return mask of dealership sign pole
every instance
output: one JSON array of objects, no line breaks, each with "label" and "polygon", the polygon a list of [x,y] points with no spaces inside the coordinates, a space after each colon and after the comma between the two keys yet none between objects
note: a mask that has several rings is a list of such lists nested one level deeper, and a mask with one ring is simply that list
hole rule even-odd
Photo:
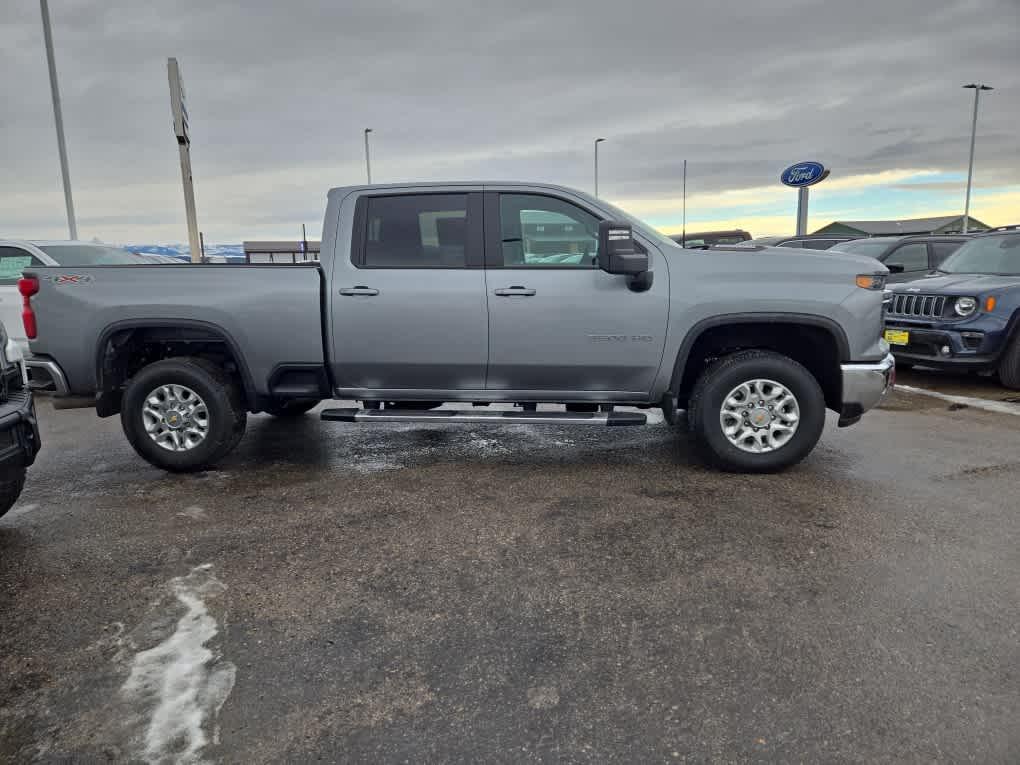
[{"label": "dealership sign pole", "polygon": [[809,187],[827,178],[830,170],[819,162],[811,161],[806,161],[798,163],[787,168],[782,172],[780,179],[783,184],[798,189],[798,201],[796,231],[796,236],[804,236],[807,232]]},{"label": "dealership sign pole", "polygon": [[183,86],[177,59],[168,57],[168,71],[174,132],[177,139],[179,149],[191,261],[195,263],[202,262],[202,249],[197,224],[190,154],[190,141],[188,117]]}]

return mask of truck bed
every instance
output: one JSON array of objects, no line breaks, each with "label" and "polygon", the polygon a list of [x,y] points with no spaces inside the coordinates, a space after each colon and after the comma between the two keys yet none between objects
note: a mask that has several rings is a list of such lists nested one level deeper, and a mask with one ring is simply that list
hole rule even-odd
[{"label": "truck bed", "polygon": [[38,323],[37,337],[29,342],[33,355],[59,359],[70,394],[90,395],[96,391],[98,369],[107,340],[120,329],[172,326],[219,332],[245,364],[248,380],[257,393],[264,393],[275,368],[282,365],[323,365],[322,308],[322,274],[318,267],[298,265],[159,265],[148,266],[32,267],[23,274],[39,280],[39,292],[30,299]]}]

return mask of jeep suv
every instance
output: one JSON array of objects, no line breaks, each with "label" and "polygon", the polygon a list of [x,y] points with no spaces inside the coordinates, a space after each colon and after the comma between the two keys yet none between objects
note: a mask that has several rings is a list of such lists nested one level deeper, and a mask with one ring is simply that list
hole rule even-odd
[{"label": "jeep suv", "polygon": [[1008,388],[1020,390],[1020,230],[1006,230],[976,235],[945,260],[930,277],[893,286],[888,302],[884,334],[901,368],[917,364],[939,368],[998,372],[1001,382]]}]

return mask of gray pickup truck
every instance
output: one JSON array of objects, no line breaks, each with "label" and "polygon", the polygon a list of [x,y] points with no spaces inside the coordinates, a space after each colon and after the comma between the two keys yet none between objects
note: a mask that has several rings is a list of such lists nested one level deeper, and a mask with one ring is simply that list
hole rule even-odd
[{"label": "gray pickup truck", "polygon": [[723,469],[758,472],[782,469],[803,459],[819,440],[828,408],[847,426],[880,401],[892,383],[895,364],[881,335],[886,269],[873,259],[753,246],[688,250],[600,199],[560,186],[512,183],[446,183],[334,188],[329,192],[319,265],[230,265],[29,267],[20,283],[34,377],[49,376],[55,393],[95,406],[101,418],[120,413],[125,434],[139,455],[157,467],[180,472],[208,467],[231,451],[243,436],[248,412],[296,417],[328,397],[361,402],[357,408],[326,408],[321,419],[354,423],[381,421],[642,425],[647,419],[641,408],[662,407],[668,423],[685,423],[708,458]]}]

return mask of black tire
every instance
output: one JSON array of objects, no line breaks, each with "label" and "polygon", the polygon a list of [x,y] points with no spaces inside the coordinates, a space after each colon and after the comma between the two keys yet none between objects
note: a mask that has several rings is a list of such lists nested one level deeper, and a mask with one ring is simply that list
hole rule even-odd
[{"label": "black tire", "polygon": [[25,483],[27,471],[25,467],[8,469],[0,474],[0,516],[2,516],[10,510],[19,498]]},{"label": "black tire", "polygon": [[[154,466],[173,472],[192,472],[210,467],[236,447],[245,432],[247,415],[239,388],[223,369],[203,359],[192,357],[179,357],[156,362],[145,367],[129,381],[122,400],[121,415],[122,426],[126,436],[137,454]],[[179,384],[189,387],[202,398],[208,411],[209,425],[205,439],[189,451],[171,451],[154,442],[146,432],[142,416],[142,406],[146,398],[154,389],[166,384]]]},{"label": "black tire", "polygon": [[264,411],[276,417],[287,418],[293,418],[301,416],[305,414],[320,403],[320,399],[292,399],[290,400],[281,400],[273,401],[270,405],[265,407]]},{"label": "black tire", "polygon": [[[808,455],[819,440],[824,426],[826,406],[823,393],[815,377],[803,366],[792,359],[772,351],[750,350],[736,353],[718,360],[708,367],[697,382],[690,397],[687,411],[689,429],[703,455],[711,464],[728,471],[753,473],[778,471],[798,463]],[[725,397],[740,384],[753,379],[772,380],[786,387],[796,397],[800,412],[797,428],[790,440],[773,451],[758,453],[744,451],[729,441],[720,422],[720,413]]]},{"label": "black tire", "polygon": [[1000,361],[998,369],[999,379],[1003,386],[1012,390],[1020,390],[1020,332],[1016,332]]}]

